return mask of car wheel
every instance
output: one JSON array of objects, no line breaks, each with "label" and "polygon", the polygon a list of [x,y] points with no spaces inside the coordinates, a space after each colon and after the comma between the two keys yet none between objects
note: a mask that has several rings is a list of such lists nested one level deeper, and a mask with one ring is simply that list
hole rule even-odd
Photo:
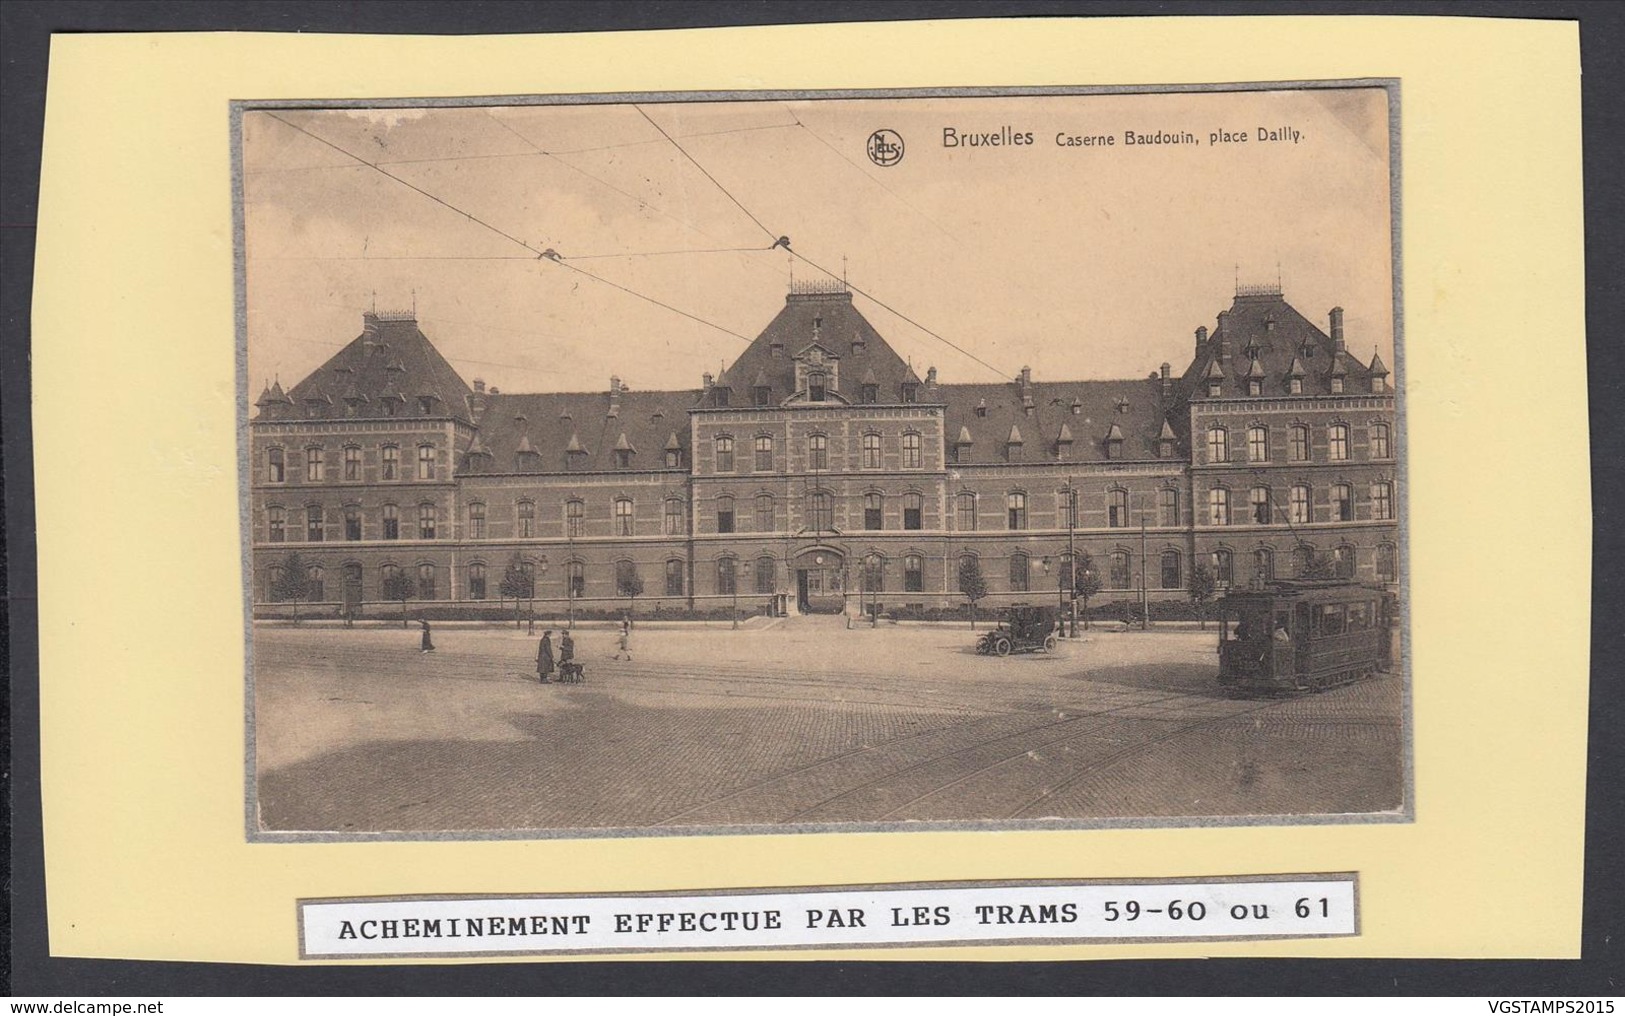
[{"label": "car wheel", "polygon": [[1010,640],[1006,638],[999,638],[994,645],[994,651],[998,656],[1003,657],[1008,656],[1012,649],[1012,644]]},{"label": "car wheel", "polygon": [[1052,654],[1056,652],[1058,645],[1058,640],[1056,635],[1052,634],[1045,638],[1043,646],[1045,651]]}]

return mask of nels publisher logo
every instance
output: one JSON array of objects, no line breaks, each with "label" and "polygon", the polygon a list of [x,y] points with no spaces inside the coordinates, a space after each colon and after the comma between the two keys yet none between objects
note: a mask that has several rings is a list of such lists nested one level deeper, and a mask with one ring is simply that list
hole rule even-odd
[{"label": "nels publisher logo", "polygon": [[896,164],[902,160],[904,153],[904,141],[897,132],[887,129],[880,129],[871,134],[867,142],[867,155],[877,166],[888,167]]}]

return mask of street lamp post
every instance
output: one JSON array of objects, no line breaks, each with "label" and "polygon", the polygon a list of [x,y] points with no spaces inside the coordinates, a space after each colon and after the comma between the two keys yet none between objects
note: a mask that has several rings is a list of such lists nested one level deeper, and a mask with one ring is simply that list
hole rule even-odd
[{"label": "street lamp post", "polygon": [[1148,567],[1145,517],[1142,513],[1140,520],[1141,566],[1140,586],[1142,614],[1141,619],[1141,630],[1149,630],[1148,586],[1147,571]]},{"label": "street lamp post", "polygon": [[1075,547],[1075,531],[1077,516],[1077,501],[1076,490],[1070,477],[1067,484],[1068,506],[1068,533],[1067,582],[1071,592],[1070,629],[1070,637],[1077,638],[1078,609],[1077,604],[1077,561]]},{"label": "street lamp post", "polygon": [[866,558],[867,572],[865,584],[868,588],[870,605],[871,628],[878,627],[878,586],[879,560],[878,555],[871,554]]}]

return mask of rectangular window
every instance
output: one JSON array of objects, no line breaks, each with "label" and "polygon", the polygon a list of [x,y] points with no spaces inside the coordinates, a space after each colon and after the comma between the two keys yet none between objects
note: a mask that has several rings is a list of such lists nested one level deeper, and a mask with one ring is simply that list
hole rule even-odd
[{"label": "rectangular window", "polygon": [[755,500],[755,528],[757,532],[767,533],[775,531],[775,501],[772,495],[764,494],[757,496]]},{"label": "rectangular window", "polygon": [[716,590],[719,595],[734,595],[737,590],[735,561],[729,557],[717,561],[716,582]]},{"label": "rectangular window", "polygon": [[765,407],[769,405],[771,396],[771,388],[768,386],[755,386],[753,389],[753,399],[754,405],[761,407]]},{"label": "rectangular window", "polygon": [[1129,523],[1129,496],[1126,490],[1113,490],[1109,492],[1108,505],[1108,526],[1114,528],[1120,528],[1127,527]]},{"label": "rectangular window", "polygon": [[1263,427],[1250,427],[1248,433],[1248,461],[1253,462],[1265,462],[1269,460],[1268,437],[1267,429]]},{"label": "rectangular window", "polygon": [[435,448],[431,445],[424,445],[419,448],[417,478],[421,480],[433,480],[435,476]]},{"label": "rectangular window", "polygon": [[808,466],[810,470],[820,471],[828,469],[827,437],[823,435],[811,435],[808,440]]},{"label": "rectangular window", "polygon": [[682,596],[684,592],[684,563],[680,560],[667,560],[665,567],[665,595],[671,597]]},{"label": "rectangular window", "polygon": [[1272,518],[1272,510],[1271,495],[1269,489],[1265,487],[1253,487],[1250,492],[1250,504],[1253,524],[1266,525],[1270,523]]},{"label": "rectangular window", "polygon": [[285,462],[283,449],[274,447],[267,450],[267,480],[271,483],[285,483]]},{"label": "rectangular window", "polygon": [[434,540],[436,533],[436,507],[431,504],[422,504],[419,510],[419,539]]},{"label": "rectangular window", "polygon": [[621,597],[633,597],[641,584],[641,580],[635,562],[627,560],[617,561],[615,566],[616,594]]},{"label": "rectangular window", "polygon": [[361,477],[361,449],[357,447],[345,447],[344,455],[343,477],[345,481],[359,481]]},{"label": "rectangular window", "polygon": [[1130,558],[1127,552],[1118,551],[1111,554],[1110,573],[1109,577],[1111,588],[1118,589],[1128,589],[1132,580]]},{"label": "rectangular window", "polygon": [[773,558],[762,557],[756,561],[755,572],[755,591],[759,594],[773,594],[776,590],[776,567]]},{"label": "rectangular window", "polygon": [[629,499],[622,498],[614,500],[614,510],[615,532],[617,536],[628,537],[634,535],[633,508],[633,502]]},{"label": "rectangular window", "polygon": [[616,468],[623,470],[631,468],[632,460],[632,451],[629,449],[617,449],[614,451]]},{"label": "rectangular window", "polygon": [[1297,485],[1291,489],[1289,505],[1289,513],[1290,521],[1294,524],[1308,523],[1310,519],[1310,490],[1307,486]]},{"label": "rectangular window", "polygon": [[1012,493],[1007,496],[1007,512],[1008,530],[1018,531],[1027,529],[1026,500],[1024,493]]},{"label": "rectangular window", "polygon": [[904,558],[904,592],[923,592],[923,559],[917,555],[909,555]]},{"label": "rectangular window", "polygon": [[686,529],[683,503],[680,499],[670,498],[665,501],[664,523],[663,530],[665,535],[682,535]]},{"label": "rectangular window", "polygon": [[1334,519],[1338,521],[1352,521],[1354,517],[1354,507],[1351,487],[1346,484],[1335,484],[1332,490],[1332,506]]},{"label": "rectangular window", "polygon": [[1372,515],[1375,520],[1393,520],[1392,488],[1390,484],[1383,482],[1371,485]]},{"label": "rectangular window", "polygon": [[881,437],[876,434],[865,434],[862,439],[862,466],[866,469],[880,469],[882,465],[882,458]]},{"label": "rectangular window", "polygon": [[1329,458],[1334,461],[1339,461],[1348,459],[1349,431],[1347,425],[1335,424],[1328,428],[1329,450]]},{"label": "rectangular window", "polygon": [[734,500],[729,497],[718,498],[717,505],[717,533],[722,534],[730,534],[735,532],[735,521]]},{"label": "rectangular window", "polygon": [[424,564],[419,567],[418,586],[418,599],[423,600],[432,600],[436,598],[436,570],[434,566],[429,564]]},{"label": "rectangular window", "polygon": [[307,542],[321,542],[324,538],[324,512],[321,506],[308,506],[307,511]]},{"label": "rectangular window", "polygon": [[977,527],[976,508],[976,496],[971,493],[962,493],[957,496],[957,508],[956,512],[957,520],[957,530],[963,532],[975,532]]},{"label": "rectangular window", "polygon": [[1385,459],[1390,457],[1390,434],[1389,427],[1383,423],[1377,423],[1372,426],[1370,437],[1371,454],[1373,458]]},{"label": "rectangular window", "polygon": [[468,570],[468,594],[470,599],[481,600],[486,599],[486,580],[485,567],[482,563],[470,564]]},{"label": "rectangular window", "polygon": [[881,530],[883,525],[883,512],[881,495],[872,493],[865,495],[864,526],[865,530]]},{"label": "rectangular window", "polygon": [[734,472],[734,462],[733,439],[727,436],[722,436],[717,438],[715,442],[716,458],[716,471],[721,472]]},{"label": "rectangular window", "polygon": [[585,563],[578,561],[572,561],[567,564],[567,578],[566,593],[568,597],[575,598],[585,597]]},{"label": "rectangular window", "polygon": [[923,460],[921,435],[916,433],[905,433],[902,440],[903,456],[903,467],[907,469],[914,469],[921,468]]},{"label": "rectangular window", "polygon": [[392,481],[398,479],[399,449],[394,446],[384,446],[382,450],[381,467],[381,480]]},{"label": "rectangular window", "polygon": [[1225,526],[1230,524],[1228,491],[1224,488],[1212,488],[1209,494],[1210,519],[1208,524],[1216,526]]},{"label": "rectangular window", "polygon": [[903,529],[908,530],[920,530],[922,526],[922,512],[923,498],[917,494],[909,494],[904,497],[903,522]]},{"label": "rectangular window", "polygon": [[1170,551],[1163,554],[1161,561],[1161,581],[1163,589],[1176,589],[1181,587],[1181,562],[1179,553]]},{"label": "rectangular window", "polygon": [[285,520],[284,509],[277,507],[268,509],[268,536],[269,542],[285,542]]},{"label": "rectangular window", "polygon": [[584,502],[572,500],[566,503],[566,528],[567,536],[571,538],[578,538],[583,535],[584,525]]},{"label": "rectangular window", "polygon": [[1159,491],[1160,519],[1160,524],[1165,527],[1174,527],[1180,525],[1179,498],[1179,492],[1173,488],[1164,488]]},{"label": "rectangular window", "polygon": [[384,505],[382,511],[382,537],[387,540],[395,540],[399,538],[399,518],[397,505]]},{"label": "rectangular window", "polygon": [[731,388],[724,386],[718,386],[713,389],[716,406],[725,408],[731,406]]},{"label": "rectangular window", "polygon": [[318,482],[324,480],[324,453],[322,448],[307,448],[306,478],[307,482]]},{"label": "rectangular window", "polygon": [[486,506],[481,503],[474,503],[469,505],[469,538],[474,539],[484,539],[486,535]]},{"label": "rectangular window", "polygon": [[1223,587],[1229,587],[1233,582],[1233,558],[1230,551],[1221,549],[1213,551],[1212,558],[1213,576],[1216,584]]},{"label": "rectangular window", "polygon": [[1057,511],[1060,528],[1075,529],[1077,524],[1075,491],[1064,489],[1057,493]]},{"label": "rectangular window", "polygon": [[345,530],[345,540],[350,541],[358,541],[362,539],[361,509],[357,506],[346,506],[344,510]]},{"label": "rectangular window", "polygon": [[1228,461],[1227,432],[1221,427],[1211,428],[1208,434],[1208,462],[1213,463],[1220,463]]},{"label": "rectangular window", "polygon": [[1030,560],[1026,555],[1020,554],[1011,555],[1009,563],[1009,582],[1010,590],[1014,592],[1025,592],[1029,590],[1030,576]]},{"label": "rectangular window", "polygon": [[764,435],[755,438],[755,456],[754,469],[758,472],[769,472],[773,470],[773,437]]},{"label": "rectangular window", "polygon": [[1384,583],[1393,583],[1396,579],[1396,564],[1397,558],[1394,546],[1390,544],[1382,544],[1377,547],[1376,556],[1376,571],[1378,580]]},{"label": "rectangular window", "polygon": [[527,501],[521,501],[517,507],[518,536],[522,538],[532,538],[535,534],[535,507],[533,502]]},{"label": "rectangular window", "polygon": [[1290,431],[1289,444],[1289,456],[1294,461],[1307,461],[1309,457],[1309,432],[1306,426],[1293,426]]},{"label": "rectangular window", "polygon": [[814,532],[824,532],[833,529],[833,512],[831,495],[827,492],[815,492],[812,497],[812,520]]}]

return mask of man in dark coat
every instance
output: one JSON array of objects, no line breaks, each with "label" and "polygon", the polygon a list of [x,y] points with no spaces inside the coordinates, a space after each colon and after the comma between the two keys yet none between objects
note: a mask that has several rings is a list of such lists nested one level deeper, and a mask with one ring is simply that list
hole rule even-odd
[{"label": "man in dark coat", "polygon": [[539,646],[537,662],[537,670],[540,683],[548,683],[555,668],[551,638],[551,629],[544,632]]},{"label": "man in dark coat", "polygon": [[428,621],[420,618],[421,634],[421,653],[426,653],[433,652],[435,649],[431,639],[431,629]]}]

